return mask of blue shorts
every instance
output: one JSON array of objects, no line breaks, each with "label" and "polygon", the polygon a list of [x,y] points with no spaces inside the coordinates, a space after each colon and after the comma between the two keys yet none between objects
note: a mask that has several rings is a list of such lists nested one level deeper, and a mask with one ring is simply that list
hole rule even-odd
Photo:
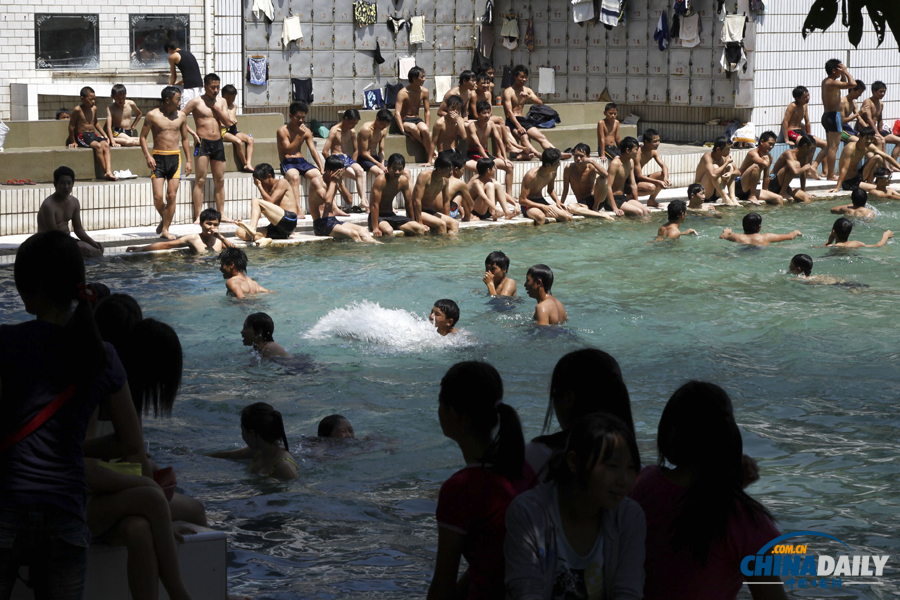
[{"label": "blue shorts", "polygon": [[367,160],[363,159],[358,162],[363,168],[367,172],[373,167],[377,166],[385,170],[387,166],[382,163],[377,163]]},{"label": "blue shorts", "polygon": [[324,218],[318,218],[313,221],[313,229],[316,236],[325,237],[330,235],[335,226],[339,225],[342,223],[332,216]]},{"label": "blue shorts", "polygon": [[336,156],[341,159],[342,162],[345,169],[357,163],[349,155],[343,154],[336,154]]},{"label": "blue shorts", "polygon": [[317,168],[316,166],[311,164],[305,159],[301,157],[294,158],[289,158],[282,161],[280,167],[281,167],[282,175],[286,175],[288,170],[295,169],[299,171],[301,175],[305,175],[309,171]]}]

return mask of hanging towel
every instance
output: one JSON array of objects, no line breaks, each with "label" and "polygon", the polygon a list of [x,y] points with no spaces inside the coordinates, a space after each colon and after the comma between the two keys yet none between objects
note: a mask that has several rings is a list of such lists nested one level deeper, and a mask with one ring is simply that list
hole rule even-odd
[{"label": "hanging towel", "polygon": [[378,89],[365,90],[363,93],[364,98],[363,107],[366,110],[375,110],[383,108],[385,104],[382,95],[382,91],[379,87]]},{"label": "hanging towel", "polygon": [[574,22],[576,23],[580,23],[593,20],[595,18],[594,3],[593,1],[580,1],[577,3],[573,0],[573,7],[572,7]]},{"label": "hanging towel", "polygon": [[408,80],[408,74],[411,69],[416,66],[415,59],[414,57],[405,57],[399,59],[399,72],[398,77],[403,81]]},{"label": "hanging towel", "polygon": [[654,35],[654,40],[658,42],[659,51],[664,51],[667,49],[669,42],[669,34],[668,27],[667,12],[663,11],[658,22]]},{"label": "hanging towel", "polygon": [[478,49],[481,55],[487,58],[491,57],[494,42],[493,35],[493,27],[488,25],[482,25],[479,29],[479,42]]},{"label": "hanging towel", "polygon": [[682,47],[687,48],[691,48],[700,44],[700,34],[701,30],[700,17],[698,13],[691,14],[693,15],[683,17],[681,21],[680,37]]},{"label": "hanging towel", "polygon": [[525,38],[525,42],[526,48],[528,52],[532,52],[534,48],[534,40],[533,19],[529,19],[526,29]]},{"label": "hanging towel", "polygon": [[425,20],[425,16],[413,16],[410,21],[409,44],[421,44],[425,42],[425,32],[424,28]]},{"label": "hanging towel", "polygon": [[302,39],[303,35],[300,22],[300,17],[296,15],[286,18],[283,23],[282,36],[282,45],[285,49],[291,41]]},{"label": "hanging towel", "polygon": [[538,94],[555,94],[555,72],[553,68],[540,67],[539,72]]},{"label": "hanging towel", "polygon": [[264,57],[250,57],[248,60],[248,79],[251,84],[256,85],[265,85],[268,78],[268,70],[267,59]]},{"label": "hanging towel", "polygon": [[443,99],[452,86],[452,76],[435,76],[435,99],[439,98]]},{"label": "hanging towel", "polygon": [[729,43],[723,51],[721,62],[722,68],[726,73],[729,78],[731,72],[737,72],[743,68],[747,61],[742,44],[738,42],[736,43]]},{"label": "hanging towel", "polygon": [[253,0],[252,11],[254,18],[258,21],[262,20],[262,16],[265,15],[271,23],[274,19],[274,9],[272,0]]},{"label": "hanging towel", "polygon": [[620,13],[619,9],[620,5],[619,0],[601,0],[601,7],[600,22],[609,26],[616,26],[619,21]]},{"label": "hanging towel", "polygon": [[746,18],[744,15],[731,14],[726,16],[723,26],[720,43],[726,44],[734,42],[741,42],[744,37],[744,33]]},{"label": "hanging towel", "polygon": [[358,26],[362,27],[375,24],[377,19],[377,7],[374,2],[370,3],[365,0],[356,0],[353,5],[354,18]]},{"label": "hanging towel", "polygon": [[292,92],[292,97],[293,101],[304,101],[311,104],[314,100],[313,88],[311,79],[301,79],[291,78]]}]

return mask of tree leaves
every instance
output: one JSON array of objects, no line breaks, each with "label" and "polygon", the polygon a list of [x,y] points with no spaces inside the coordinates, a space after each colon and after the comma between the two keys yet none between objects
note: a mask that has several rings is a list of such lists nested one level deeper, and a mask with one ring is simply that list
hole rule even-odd
[{"label": "tree leaves", "polygon": [[837,17],[840,1],[842,13],[842,24],[848,28],[848,39],[853,46],[857,48],[862,38],[864,22],[863,15],[863,7],[867,12],[875,30],[879,46],[884,42],[887,26],[891,29],[894,38],[900,47],[900,1],[896,0],[815,0],[804,22],[801,33],[804,38],[817,30],[825,31],[832,25]]}]

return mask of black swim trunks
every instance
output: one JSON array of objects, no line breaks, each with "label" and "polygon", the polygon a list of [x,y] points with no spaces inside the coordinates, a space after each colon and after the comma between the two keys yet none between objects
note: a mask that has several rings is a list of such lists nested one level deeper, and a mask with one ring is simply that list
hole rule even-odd
[{"label": "black swim trunks", "polygon": [[323,237],[329,236],[334,228],[336,226],[342,223],[332,216],[315,219],[313,222],[313,230],[316,236]]},{"label": "black swim trunks", "polygon": [[151,174],[151,178],[161,178],[166,180],[179,179],[181,174],[181,155],[180,151],[154,151],[152,153],[156,166]]},{"label": "black swim trunks", "polygon": [[589,209],[593,210],[593,208],[595,201],[595,196],[592,194],[582,199],[577,199],[577,203],[586,205]]},{"label": "black swim trunks", "polygon": [[750,190],[744,192],[741,181],[741,177],[740,176],[735,179],[735,195],[737,199],[745,201],[750,198]]},{"label": "black swim trunks", "polygon": [[195,146],[194,155],[196,157],[202,157],[207,156],[211,161],[226,162],[224,146],[222,139],[212,140],[201,138],[201,143],[199,146]]},{"label": "black swim trunks", "polygon": [[781,185],[779,181],[777,172],[770,175],[770,179],[769,183],[768,190],[773,193],[778,194],[781,192]]},{"label": "black swim trunks", "polygon": [[845,179],[842,183],[842,190],[847,191],[851,191],[854,189],[858,188],[861,182],[861,171],[857,171],[857,175],[850,179]]},{"label": "black swim trunks", "polygon": [[293,158],[288,158],[281,162],[280,167],[283,175],[286,175],[288,170],[294,169],[299,171],[300,175],[305,175],[308,171],[317,168],[302,157],[295,157]]},{"label": "black swim trunks", "polygon": [[477,217],[482,220],[491,220],[492,216],[489,210],[482,214],[478,212],[473,209],[472,213]]},{"label": "black swim trunks", "polygon": [[621,155],[620,149],[614,145],[609,145],[604,148],[604,153],[598,153],[602,155],[605,154],[606,158],[612,160],[616,157],[620,157]]},{"label": "black swim trunks", "polygon": [[436,210],[432,208],[424,209],[423,207],[422,212],[437,217],[441,216],[440,215],[440,213]]},{"label": "black swim trunks", "polygon": [[363,168],[367,172],[372,168],[376,166],[381,167],[379,168],[384,169],[387,167],[382,163],[375,163],[371,161],[363,159],[358,160],[358,162]]},{"label": "black swim trunks", "polygon": [[135,129],[126,129],[119,127],[113,127],[113,133],[114,137],[118,137],[119,135],[123,135],[131,137],[137,137],[137,133],[136,133]]},{"label": "black swim trunks", "polygon": [[[412,221],[412,219],[392,213],[387,213],[385,214],[379,214],[378,221],[381,222],[386,222],[395,230],[399,230],[404,225]],[[371,214],[370,214],[368,223],[371,230],[373,231]]]},{"label": "black swim trunks", "polygon": [[220,133],[223,138],[226,133],[228,133],[236,136],[239,132],[235,123],[229,127],[220,127]]},{"label": "black swim trunks", "polygon": [[420,123],[424,123],[424,122],[421,118],[417,117],[403,117],[403,123],[411,123],[415,125],[417,125]]},{"label": "black swim trunks", "polygon": [[[533,202],[538,204],[547,205],[551,204],[545,200],[542,196],[538,197],[529,197],[528,199]],[[529,208],[523,205],[520,206],[522,215],[527,217],[527,212]]]},{"label": "black swim trunks", "polygon": [[[622,194],[615,194],[614,197],[617,206],[620,210],[622,205],[627,202],[631,199],[627,196]],[[612,208],[608,198],[597,208],[602,209],[607,211],[614,212]]]},{"label": "black swim trunks", "polygon": [[[525,117],[517,116],[516,119],[521,127],[525,129],[526,132],[532,128],[537,127],[537,123],[534,121]],[[506,124],[510,129],[510,130],[515,132],[517,129],[515,122],[514,124],[511,119],[507,118],[506,120]]]},{"label": "black swim trunks", "polygon": [[99,136],[94,133],[90,132],[87,132],[76,135],[76,144],[81,147],[86,148],[90,148],[92,143],[95,141],[100,142],[105,142],[108,140],[104,137]]},{"label": "black swim trunks", "polygon": [[278,223],[274,225],[270,224],[266,230],[266,237],[272,239],[288,239],[297,226],[297,214],[290,211],[285,211],[284,215]]},{"label": "black swim trunks", "polygon": [[842,122],[841,113],[838,111],[830,111],[824,113],[821,119],[821,123],[826,132],[831,133],[838,133],[842,132]]}]

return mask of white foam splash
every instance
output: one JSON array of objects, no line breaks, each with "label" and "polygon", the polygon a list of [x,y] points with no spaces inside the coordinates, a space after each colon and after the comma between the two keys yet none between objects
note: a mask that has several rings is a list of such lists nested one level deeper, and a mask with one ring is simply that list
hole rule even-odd
[{"label": "white foam splash", "polygon": [[311,339],[323,339],[338,337],[374,344],[383,348],[401,351],[415,351],[467,346],[472,344],[463,331],[447,336],[439,336],[436,329],[428,320],[406,310],[383,308],[377,303],[365,300],[352,303],[345,307],[332,309],[315,324],[303,337]]}]

